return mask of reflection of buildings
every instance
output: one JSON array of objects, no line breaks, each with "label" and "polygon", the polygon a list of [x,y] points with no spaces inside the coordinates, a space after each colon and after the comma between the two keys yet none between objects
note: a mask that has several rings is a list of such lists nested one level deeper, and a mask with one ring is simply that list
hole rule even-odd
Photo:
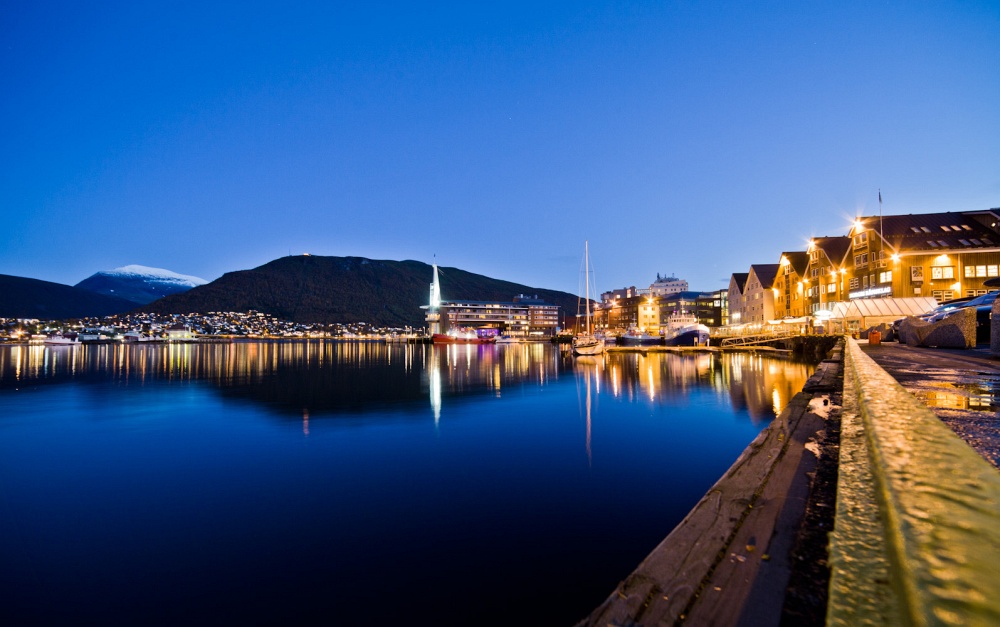
[{"label": "reflection of buildings", "polygon": [[799,393],[812,371],[811,367],[801,363],[750,353],[654,353],[644,355],[640,353],[622,353],[604,356],[598,365],[587,365],[577,368],[577,376],[586,373],[595,375],[595,391],[623,398],[633,402],[640,401],[659,403],[683,400],[696,390],[705,389],[717,394],[728,394],[735,408],[747,410],[753,422],[770,419],[781,412],[794,394]]},{"label": "reflection of buildings", "polygon": [[398,407],[400,403],[429,404],[436,422],[447,412],[449,402],[459,403],[462,397],[518,393],[523,386],[543,387],[557,380],[569,362],[578,378],[583,374],[594,401],[602,394],[635,402],[674,402],[701,388],[729,396],[734,407],[747,410],[754,420],[764,420],[780,412],[803,385],[812,369],[799,363],[747,353],[619,353],[590,358],[570,358],[548,343],[529,343],[505,345],[441,345],[303,340],[244,342],[217,344],[104,344],[74,347],[16,346],[0,348],[0,385],[11,386],[52,381],[111,380],[125,385],[199,381],[209,382],[220,394],[252,400],[300,422],[306,432],[316,420],[332,414],[361,413],[380,407]]},{"label": "reflection of buildings", "polygon": [[528,383],[543,385],[558,377],[560,362],[560,353],[544,343],[525,343],[501,346],[474,344],[422,345],[424,381],[436,423],[440,420],[442,407],[447,397],[472,394],[489,394],[500,396],[507,391]]}]

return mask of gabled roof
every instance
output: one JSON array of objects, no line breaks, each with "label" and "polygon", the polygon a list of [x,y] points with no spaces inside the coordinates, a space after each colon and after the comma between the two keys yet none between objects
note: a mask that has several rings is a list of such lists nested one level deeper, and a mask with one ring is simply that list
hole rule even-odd
[{"label": "gabled roof", "polygon": [[779,264],[753,264],[751,267],[751,273],[753,273],[764,288],[771,288],[780,268]]},{"label": "gabled roof", "polygon": [[730,286],[735,285],[739,290],[742,295],[744,291],[747,279],[749,275],[748,273],[733,273],[731,277]]},{"label": "gabled roof", "polygon": [[847,236],[825,236],[812,239],[813,246],[824,252],[831,263],[839,265],[842,264],[851,245],[851,237]]},{"label": "gabled roof", "polygon": [[1000,237],[997,233],[970,216],[962,213],[947,212],[943,213],[864,217],[860,219],[865,228],[873,230],[876,235],[881,233],[886,243],[897,251],[924,251],[931,252],[944,249],[971,250],[979,248],[995,248],[1000,246]]},{"label": "gabled roof", "polygon": [[791,266],[793,271],[800,276],[805,275],[809,261],[809,256],[808,252],[802,251],[786,252],[781,252],[781,258],[786,259]]}]

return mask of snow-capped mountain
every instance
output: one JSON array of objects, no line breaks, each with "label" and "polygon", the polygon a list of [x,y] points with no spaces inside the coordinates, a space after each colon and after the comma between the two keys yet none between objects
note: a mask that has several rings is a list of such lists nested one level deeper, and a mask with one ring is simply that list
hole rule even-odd
[{"label": "snow-capped mountain", "polygon": [[209,282],[199,277],[179,274],[169,270],[138,265],[129,265],[112,270],[98,272],[77,284],[76,287],[85,289],[102,294],[120,297],[139,304],[147,304],[168,295],[183,292]]}]

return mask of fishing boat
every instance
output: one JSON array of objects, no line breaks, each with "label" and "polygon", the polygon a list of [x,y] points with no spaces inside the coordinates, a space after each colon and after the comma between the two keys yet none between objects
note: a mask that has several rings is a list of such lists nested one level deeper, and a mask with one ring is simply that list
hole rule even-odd
[{"label": "fishing boat", "polygon": [[664,338],[658,335],[652,335],[641,330],[633,324],[619,338],[618,344],[622,346],[639,346],[664,345]]},{"label": "fishing boat", "polygon": [[664,333],[663,343],[668,346],[709,346],[709,329],[706,325],[699,323],[697,319],[693,314],[686,312],[673,312],[669,318]]},{"label": "fishing boat", "polygon": [[77,333],[56,333],[49,336],[44,339],[44,344],[51,346],[73,346],[80,345],[81,342]]},{"label": "fishing boat", "polygon": [[589,262],[589,241],[585,243],[585,274],[585,326],[583,332],[579,333],[572,338],[572,351],[574,355],[596,355],[603,354],[605,350],[605,344],[604,340],[595,336],[592,331],[591,324],[590,295]]}]

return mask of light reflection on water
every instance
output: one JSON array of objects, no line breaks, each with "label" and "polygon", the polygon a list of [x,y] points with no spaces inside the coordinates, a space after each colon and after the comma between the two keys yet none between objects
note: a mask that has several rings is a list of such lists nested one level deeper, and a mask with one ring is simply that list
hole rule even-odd
[{"label": "light reflection on water", "polygon": [[576,359],[551,344],[444,346],[321,341],[185,344],[0,347],[0,458],[6,482],[0,482],[7,513],[0,515],[0,585],[18,592],[15,614],[90,623],[191,624],[190,616],[275,624],[319,615],[344,624],[388,624],[426,617],[439,624],[514,624],[529,615],[543,624],[572,624],[587,614],[668,533],[812,373],[809,365],[747,353],[620,353]]},{"label": "light reflection on water", "polygon": [[[296,375],[280,382],[288,389],[288,401],[298,415],[307,410],[313,388],[324,384],[323,370],[335,371],[339,379],[347,378],[356,383],[376,371],[394,385],[377,389],[376,397],[427,398],[438,420],[444,397],[488,391],[500,397],[508,389],[530,383],[542,386],[559,376],[564,363],[571,359],[578,373],[592,367],[596,389],[627,400],[656,402],[684,396],[689,389],[707,387],[730,396],[735,406],[747,409],[755,422],[779,414],[811,373],[811,366],[752,353],[621,353],[572,359],[544,343],[498,346],[462,345],[389,344],[377,342],[300,341],[272,341],[195,344],[179,343],[142,345],[100,344],[76,347],[48,346],[12,346],[0,351],[0,386],[97,378],[129,384],[151,381],[208,381],[225,388],[265,385],[269,379],[288,372]],[[411,385],[419,379],[420,388]]]}]

